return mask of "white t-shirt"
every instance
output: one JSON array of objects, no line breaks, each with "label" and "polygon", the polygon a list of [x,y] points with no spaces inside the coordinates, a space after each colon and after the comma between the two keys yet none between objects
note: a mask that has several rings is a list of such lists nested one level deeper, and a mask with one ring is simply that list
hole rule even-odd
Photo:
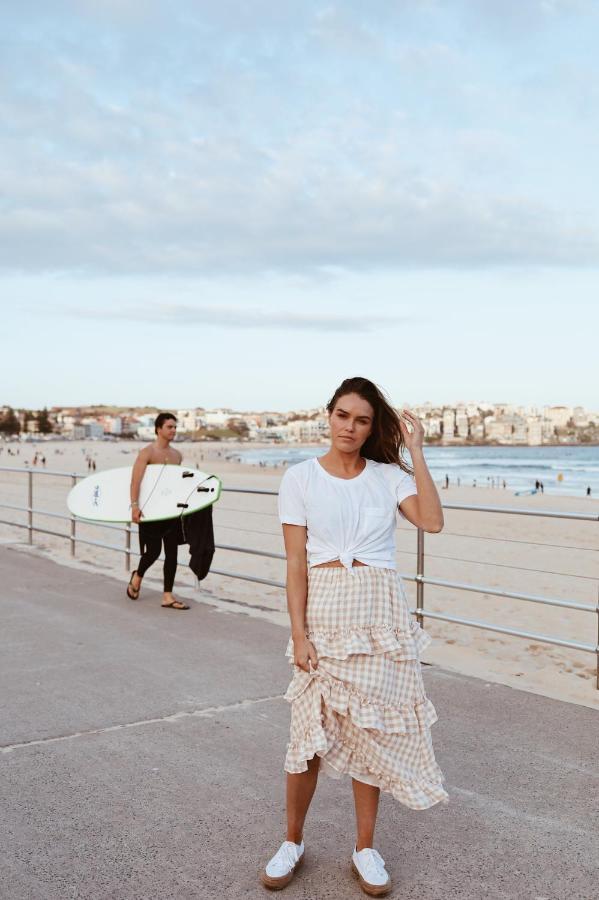
[{"label": "white t-shirt", "polygon": [[395,523],[399,504],[409,496],[417,494],[415,479],[395,464],[380,463],[367,459],[365,469],[357,476],[350,479],[339,478],[328,473],[315,457],[291,467],[283,477],[279,491],[279,516],[281,523],[307,526],[307,546],[309,567],[338,559],[350,570],[354,559],[371,566],[395,569]]}]

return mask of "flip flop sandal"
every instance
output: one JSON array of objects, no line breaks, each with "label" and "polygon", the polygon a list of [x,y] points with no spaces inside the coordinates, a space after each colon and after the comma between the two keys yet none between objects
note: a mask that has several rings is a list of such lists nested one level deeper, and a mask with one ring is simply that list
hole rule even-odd
[{"label": "flip flop sandal", "polygon": [[179,611],[189,610],[191,607],[179,600],[175,600],[168,604],[161,604],[162,608],[169,609],[173,609]]},{"label": "flip flop sandal", "polygon": [[128,585],[126,589],[127,596],[132,600],[137,600],[140,592],[141,586],[135,589],[132,584],[133,577],[138,574],[136,569],[132,574]]}]

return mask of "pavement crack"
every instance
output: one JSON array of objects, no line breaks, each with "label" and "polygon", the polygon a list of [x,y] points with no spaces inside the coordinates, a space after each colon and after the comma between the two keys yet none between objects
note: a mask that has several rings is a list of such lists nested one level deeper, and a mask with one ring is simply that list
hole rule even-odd
[{"label": "pavement crack", "polygon": [[0,747],[0,753],[6,754],[17,750],[54,743],[73,740],[77,738],[105,734],[121,730],[146,726],[156,724],[177,722],[189,718],[208,718],[221,713],[240,711],[256,705],[283,699],[282,693],[253,699],[245,699],[229,704],[185,711],[180,711],[160,717],[155,717],[70,733],[68,734],[20,742]]}]

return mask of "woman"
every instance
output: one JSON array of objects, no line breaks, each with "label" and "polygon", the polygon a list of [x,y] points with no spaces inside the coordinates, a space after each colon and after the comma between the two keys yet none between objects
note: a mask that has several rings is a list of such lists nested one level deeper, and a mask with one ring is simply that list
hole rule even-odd
[{"label": "woman", "polygon": [[[263,885],[277,890],[287,885],[304,859],[303,827],[321,766],[328,775],[352,777],[357,833],[351,867],[365,893],[378,897],[391,889],[391,881],[373,841],[380,790],[387,791],[408,808],[424,809],[447,799],[441,771],[435,762],[429,728],[436,720],[435,710],[424,692],[418,655],[431,640],[410,616],[403,586],[396,572],[394,534],[397,509],[411,523],[429,532],[439,532],[444,525],[440,500],[423,455],[423,429],[419,420],[405,409],[400,419],[376,385],[364,378],[349,378],[342,383],[328,404],[332,445],[324,456],[307,460],[287,470],[280,486],[279,505],[287,558],[287,598],[292,631],[287,653],[294,665],[294,675],[285,697],[291,704],[291,732],[285,764],[287,775],[287,838],[261,874]],[[401,456],[405,447],[411,454],[414,475]]]}]

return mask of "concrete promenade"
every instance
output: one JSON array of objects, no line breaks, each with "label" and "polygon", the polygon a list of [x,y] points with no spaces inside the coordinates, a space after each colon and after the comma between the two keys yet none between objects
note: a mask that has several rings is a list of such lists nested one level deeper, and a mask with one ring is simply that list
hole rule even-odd
[{"label": "concrete promenade", "polygon": [[[287,739],[288,709],[283,697],[290,671],[283,657],[286,630],[262,619],[195,602],[186,613],[160,610],[160,594],[147,588],[137,604],[125,599],[124,583],[57,564],[7,545],[0,548],[1,645],[0,650],[1,754],[0,897],[4,900],[170,900],[260,898],[270,896],[257,882],[257,871],[283,838],[284,804],[283,752]],[[441,721],[432,727],[437,757],[446,777],[451,805],[422,812],[409,811],[383,795],[376,842],[394,878],[392,897],[416,900],[523,898],[534,900],[592,900],[599,897],[599,721],[598,712],[426,666],[424,679]],[[335,782],[322,777],[306,828],[307,865],[283,895],[290,900],[342,900],[364,896],[348,870],[353,838],[353,808],[349,781]]]}]

